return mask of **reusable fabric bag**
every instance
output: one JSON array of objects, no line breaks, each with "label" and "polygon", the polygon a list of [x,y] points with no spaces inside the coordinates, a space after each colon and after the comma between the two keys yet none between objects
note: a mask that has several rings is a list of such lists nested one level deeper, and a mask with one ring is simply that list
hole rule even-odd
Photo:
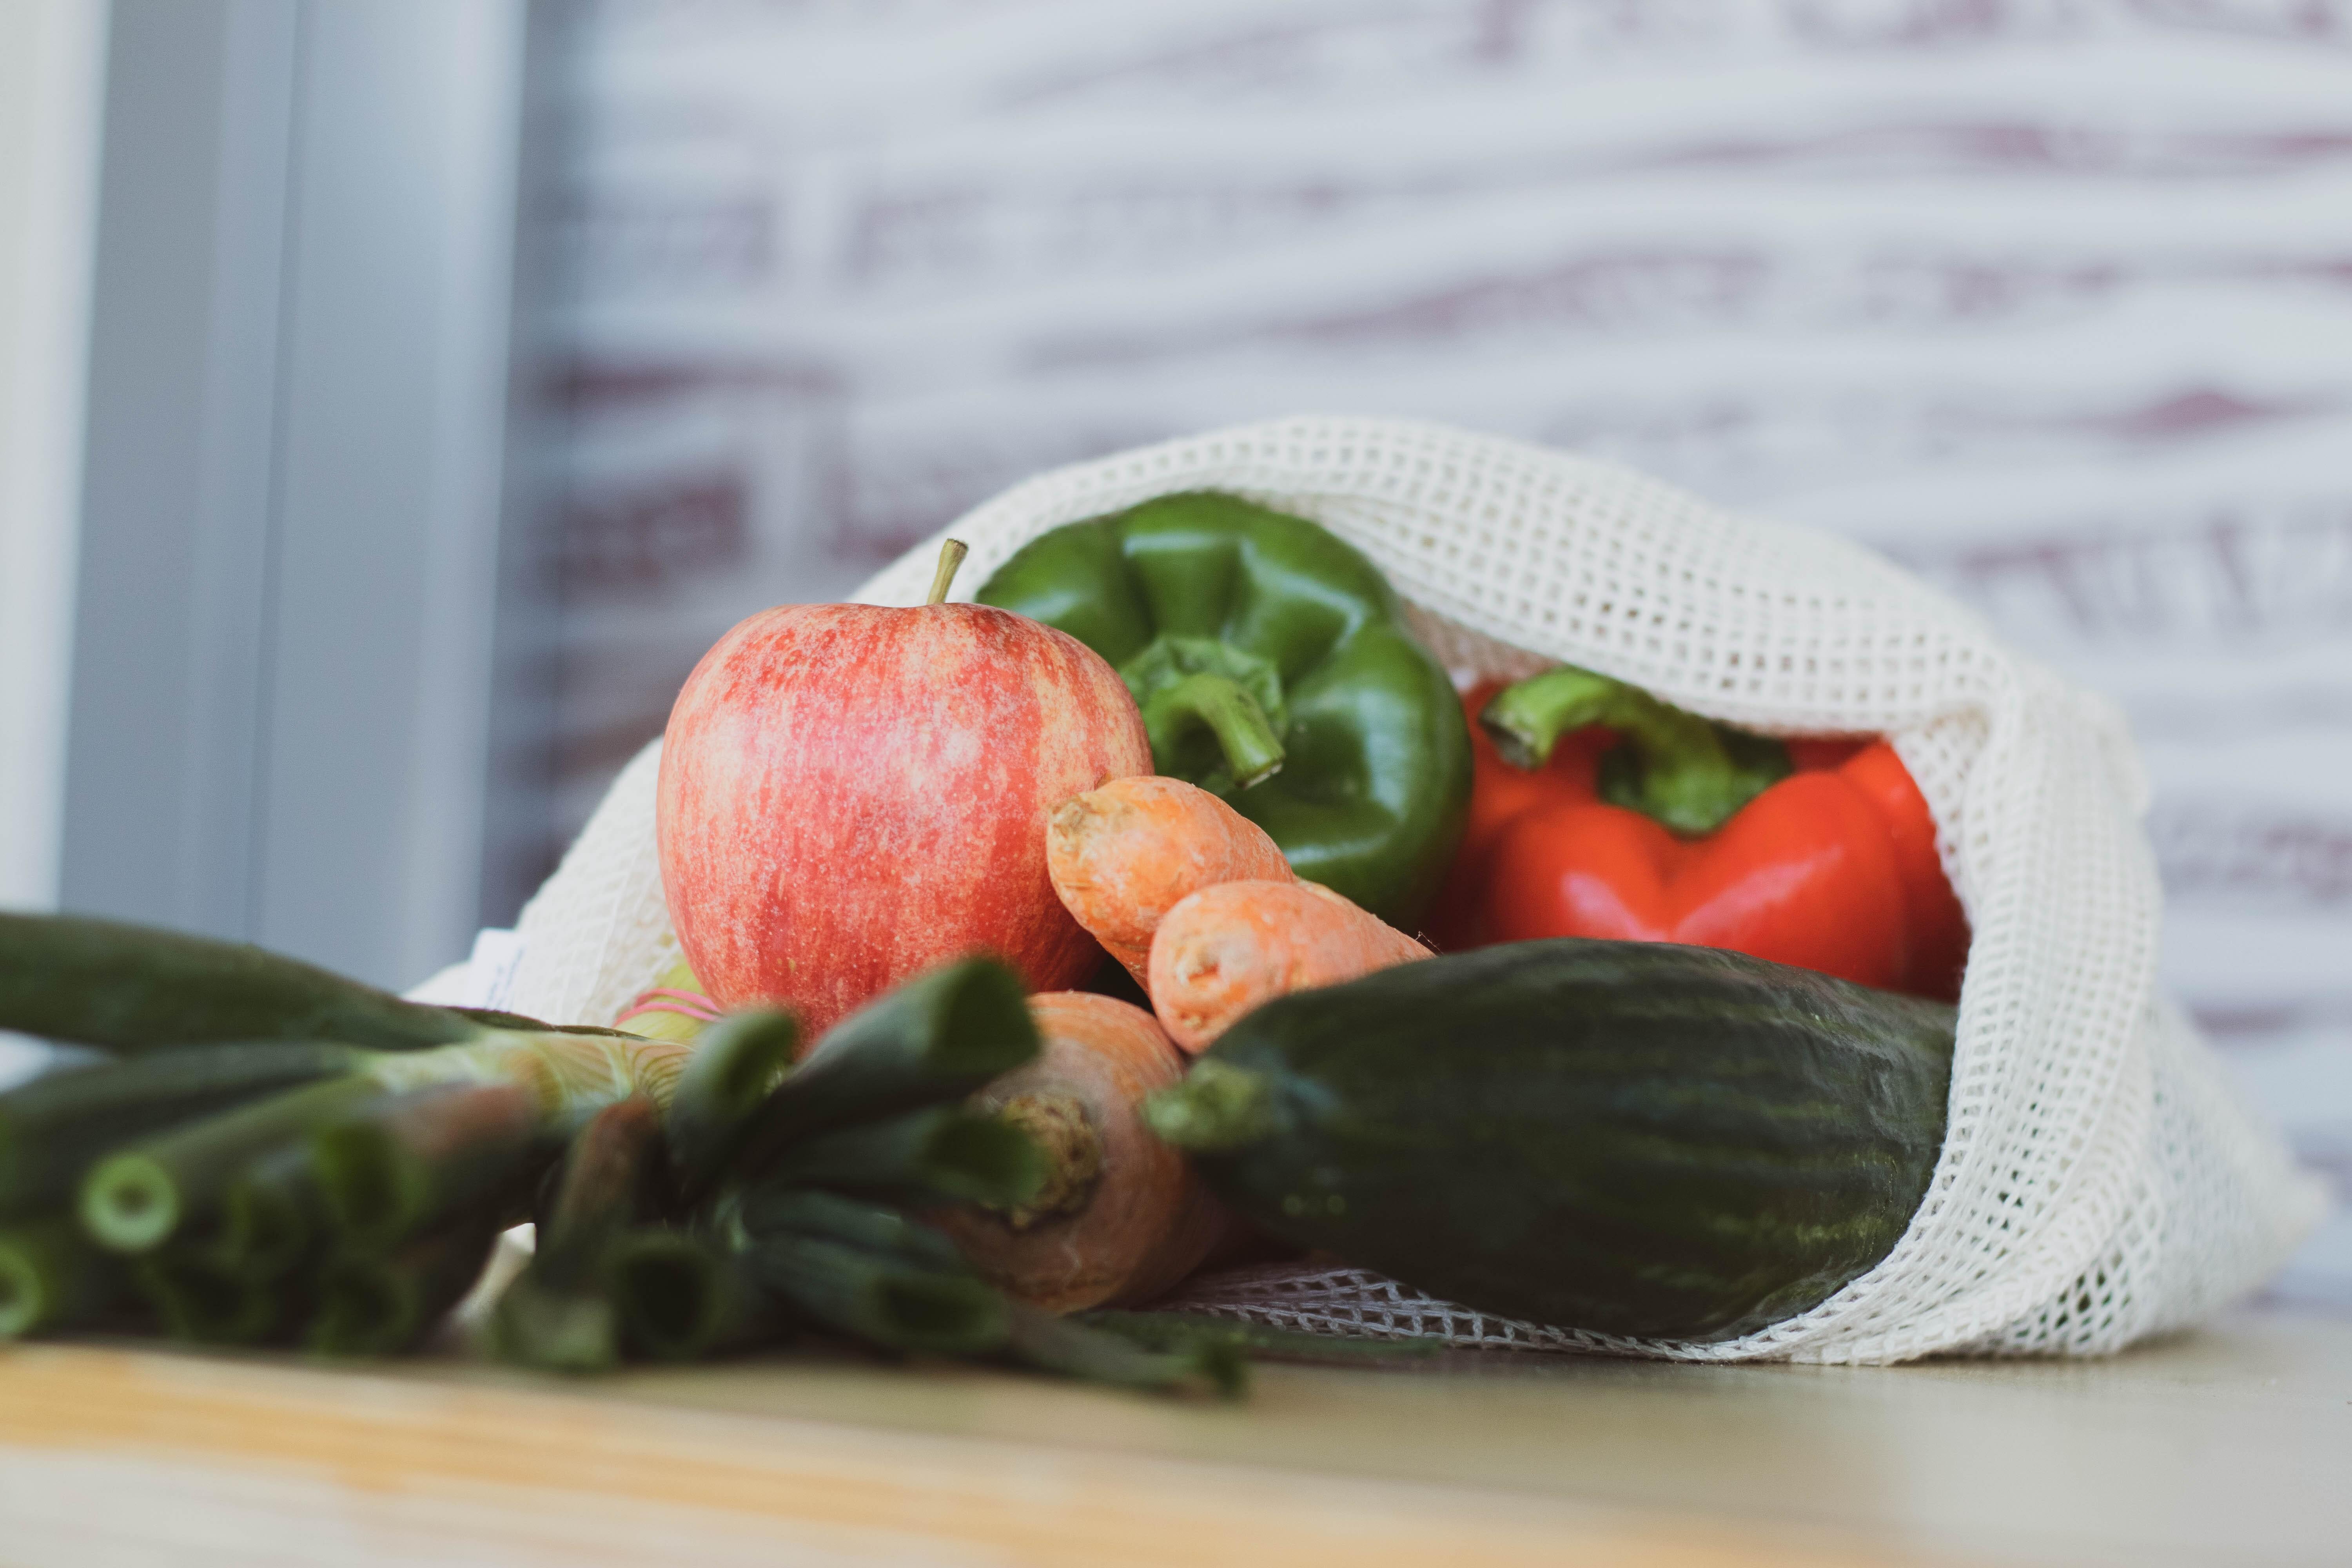
[{"label": "reusable fabric bag", "polygon": [[[1933,810],[1945,867],[1971,921],[1946,1142],[1927,1196],[1889,1257],[1817,1309],[1739,1339],[1710,1343],[1628,1341],[1501,1320],[1433,1300],[1361,1269],[1260,1268],[1196,1284],[1187,1303],[1299,1329],[1353,1334],[1435,1333],[1461,1344],[1607,1350],[1691,1359],[1887,1363],[1938,1352],[2096,1354],[2200,1318],[2273,1272],[2324,1211],[2323,1193],[2234,1090],[2185,1017],[2154,986],[2161,893],[2142,824],[2147,785],[2118,711],[2004,647],[1977,616],[1863,547],[1824,533],[1732,515],[1620,467],[1501,439],[1402,421],[1306,416],[1233,428],[1052,471],[1010,489],[945,530],[971,546],[964,592],[1044,531],[1176,491],[1220,489],[1318,521],[1364,550],[1412,605],[1423,638],[1457,675],[1517,677],[1558,661],[1594,668],[1707,717],[1772,734],[1886,733]],[[605,1024],[679,957],[665,908],[654,838],[657,742],[631,762],[522,920],[508,1006],[552,1021]],[[920,603],[938,552],[935,538],[881,571],[856,597],[890,606]]]}]

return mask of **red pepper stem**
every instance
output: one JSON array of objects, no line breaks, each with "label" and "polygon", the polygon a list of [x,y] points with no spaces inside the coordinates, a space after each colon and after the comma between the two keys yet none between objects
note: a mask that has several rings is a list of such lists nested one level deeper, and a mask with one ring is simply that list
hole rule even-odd
[{"label": "red pepper stem", "polygon": [[1195,725],[1206,727],[1215,738],[1238,787],[1248,788],[1281,770],[1286,752],[1260,702],[1242,685],[1229,677],[1197,671],[1151,694],[1142,705],[1142,715],[1156,755],[1172,754],[1173,746],[1186,730]]},{"label": "red pepper stem", "polygon": [[1507,763],[1528,771],[1544,766],[1562,736],[1594,724],[1614,731],[1633,755],[1633,776],[1622,789],[1603,788],[1604,796],[1648,815],[1676,832],[1696,835],[1712,832],[1763,787],[1789,772],[1784,748],[1759,737],[1738,736],[1740,755],[1735,755],[1723,728],[1615,679],[1565,665],[1512,685],[1497,694],[1481,712],[1480,721]]}]

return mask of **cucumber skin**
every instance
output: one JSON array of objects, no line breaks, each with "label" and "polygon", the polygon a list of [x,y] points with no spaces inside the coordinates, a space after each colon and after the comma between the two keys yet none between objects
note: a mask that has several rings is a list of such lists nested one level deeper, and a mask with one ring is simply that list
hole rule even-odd
[{"label": "cucumber skin", "polygon": [[1955,1012],[1949,1005],[1892,994],[1729,952],[1677,945],[1565,939],[1500,946],[1403,965],[1343,985],[1277,999],[1237,1022],[1203,1058],[1264,1075],[1275,1089],[1273,1131],[1244,1146],[1193,1156],[1218,1195],[1264,1228],[1459,1304],[1526,1321],[1616,1335],[1703,1342],[1736,1338],[1817,1306],[1886,1256],[1926,1194],[1946,1131]]},{"label": "cucumber skin", "polygon": [[131,1052],[193,1044],[286,1040],[328,1041],[381,1050],[413,1050],[461,1041],[483,1033],[483,1026],[445,1009],[415,1004],[301,962],[254,947],[147,927],[83,917],[0,914],[0,1027],[40,1037]]}]

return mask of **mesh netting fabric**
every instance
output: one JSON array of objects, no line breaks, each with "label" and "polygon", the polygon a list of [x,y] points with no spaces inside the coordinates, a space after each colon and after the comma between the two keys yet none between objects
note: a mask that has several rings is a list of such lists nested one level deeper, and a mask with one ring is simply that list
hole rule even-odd
[{"label": "mesh netting fabric", "polygon": [[[1739,1339],[1705,1345],[1630,1341],[1507,1322],[1354,1269],[1258,1269],[1196,1284],[1188,1299],[1203,1308],[1328,1333],[1434,1333],[1458,1343],[1718,1359],[1893,1362],[1935,1352],[2096,1353],[2198,1318],[2273,1271],[2322,1212],[2322,1191],[2234,1093],[2190,1026],[2154,989],[2160,892],[2141,822],[2147,787],[2118,712],[2004,647],[1978,617],[1861,546],[1824,534],[1733,515],[1622,468],[1494,437],[1397,421],[1303,417],[1218,431],[1045,474],[1001,494],[945,530],[971,545],[962,596],[1027,541],[1050,528],[1181,490],[1219,489],[1321,522],[1365,551],[1410,602],[1422,635],[1457,674],[1516,676],[1559,660],[1615,676],[1707,717],[1777,734],[1886,733],[1930,804],[1946,867],[1972,921],[1946,1142],[1928,1195],[1892,1254],[1813,1310]],[[632,762],[521,921],[525,947],[510,1005],[556,1021],[604,1023],[678,956],[662,901],[652,822],[656,746]],[[865,585],[862,602],[919,604],[937,556],[937,539],[914,548]]]}]

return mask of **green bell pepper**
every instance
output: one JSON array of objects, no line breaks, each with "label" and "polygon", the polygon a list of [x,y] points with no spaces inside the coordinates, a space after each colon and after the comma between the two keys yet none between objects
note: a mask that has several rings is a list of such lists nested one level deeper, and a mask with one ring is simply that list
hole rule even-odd
[{"label": "green bell pepper", "polygon": [[1410,931],[1441,884],[1465,821],[1471,777],[1470,746],[1462,706],[1444,669],[1404,627],[1396,594],[1366,556],[1318,525],[1219,493],[1176,494],[1049,531],[1023,547],[982,586],[976,599],[1038,620],[1076,637],[1116,667],[1138,700],[1159,771],[1217,793],[1268,832],[1300,875]]}]

